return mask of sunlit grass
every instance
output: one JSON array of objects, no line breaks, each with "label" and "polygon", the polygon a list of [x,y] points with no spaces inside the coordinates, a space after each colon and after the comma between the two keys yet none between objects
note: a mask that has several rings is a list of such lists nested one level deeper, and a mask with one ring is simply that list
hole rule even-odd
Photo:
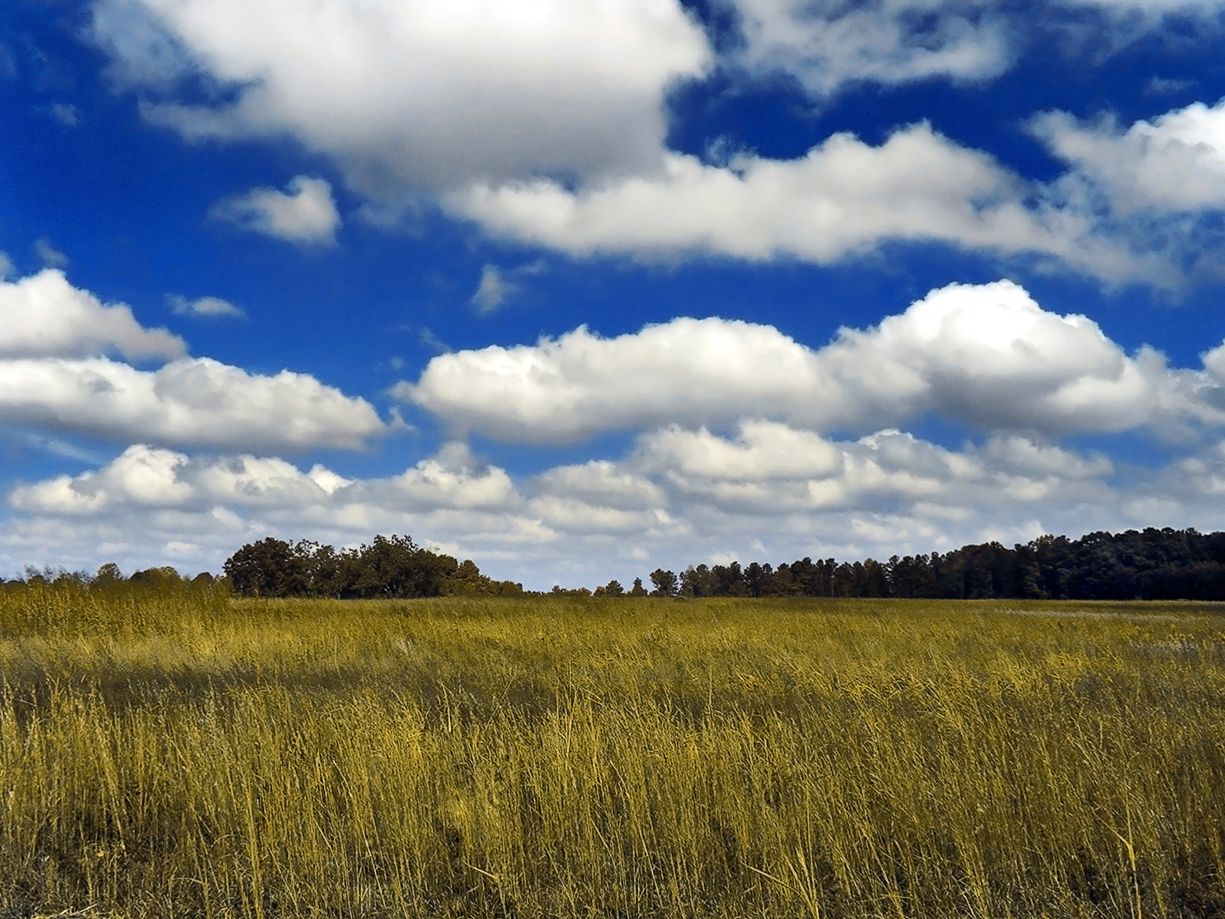
[{"label": "sunlit grass", "polygon": [[0,594],[0,901],[30,914],[74,910],[121,916],[916,917],[1199,917],[1225,914],[1225,625],[1220,608],[1199,604],[1023,604],[878,601],[445,600],[400,602],[235,601],[203,591],[37,589]]}]

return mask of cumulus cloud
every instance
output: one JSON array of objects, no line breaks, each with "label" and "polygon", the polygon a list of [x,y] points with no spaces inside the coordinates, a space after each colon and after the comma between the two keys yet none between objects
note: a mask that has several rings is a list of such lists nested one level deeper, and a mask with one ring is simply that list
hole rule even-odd
[{"label": "cumulus cloud", "polygon": [[1209,353],[1204,370],[1171,370],[1162,355],[1146,347],[1129,356],[1088,317],[1048,312],[1015,283],[1003,281],[985,285],[949,285],[867,330],[843,329],[827,347],[812,350],[771,327],[732,320],[683,318],[608,340],[583,328],[533,345],[454,352],[433,358],[415,384],[399,383],[393,393],[428,410],[456,428],[510,441],[566,443],[603,431],[671,425],[719,427],[749,416],[782,421],[820,431],[865,429],[899,423],[933,412],[988,430],[1039,431],[1055,436],[1071,432],[1110,432],[1149,427],[1171,433],[1178,425],[1225,424],[1221,398],[1225,350]]},{"label": "cumulus cloud", "polygon": [[[878,147],[839,133],[793,161],[744,154],[716,166],[666,149],[667,94],[677,81],[707,76],[720,64],[756,77],[791,73],[815,96],[829,95],[848,82],[902,83],[935,77],[985,81],[1006,70],[1014,58],[1019,13],[1005,4],[967,0],[942,5],[923,0],[887,0],[850,6],[825,0],[721,0],[735,9],[743,37],[718,60],[701,27],[676,0],[562,0],[445,4],[345,0],[300,8],[290,17],[276,0],[93,0],[92,35],[111,56],[115,83],[144,92],[141,108],[147,120],[177,130],[186,140],[289,136],[331,159],[374,221],[393,221],[409,208],[439,201],[452,216],[474,221],[491,234],[582,256],[603,253],[653,261],[711,255],[759,261],[792,258],[825,264],[873,252],[891,242],[933,242],[998,256],[1037,255],[1109,283],[1180,284],[1196,243],[1181,230],[1108,221],[1071,183],[1027,183],[982,152],[967,149],[920,125],[904,128]],[[220,203],[214,213],[250,229],[299,242],[332,242],[339,221],[329,189],[321,180],[298,176],[287,193],[264,187]],[[1108,10],[1102,20],[1157,23],[1166,12],[1206,15],[1220,3],[1164,0],[1071,0],[1064,5]],[[1078,156],[1106,175],[1110,157],[1071,126],[1048,123],[1074,161]],[[479,311],[496,310],[515,290],[507,272],[490,265],[472,301]],[[1171,190],[1155,162],[1140,191],[1174,204],[1193,193]]]},{"label": "cumulus cloud", "polygon": [[555,340],[542,340],[538,345],[454,352],[433,358],[416,384],[401,383],[392,391],[400,398],[415,402],[461,430],[477,431],[509,441],[561,442],[578,439],[602,430],[641,427],[713,417],[729,420],[754,411],[799,388],[820,386],[807,349],[772,328],[738,321],[681,319],[615,339],[602,339],[582,327]]},{"label": "cumulus cloud", "polygon": [[334,244],[336,231],[341,222],[328,182],[323,179],[300,175],[293,178],[282,192],[272,188],[258,187],[244,194],[222,200],[210,210],[210,217],[231,222],[242,228],[298,244]]},{"label": "cumulus cloud", "polygon": [[104,358],[77,360],[0,360],[0,420],[6,423],[54,431],[79,433],[122,442],[147,441],[161,443],[297,450],[319,447],[357,448],[387,429],[366,400],[347,396],[308,375],[284,371],[272,376],[255,375],[208,358],[178,359],[155,371],[144,371]]},{"label": "cumulus cloud", "polygon": [[453,442],[444,445],[436,455],[424,460],[394,479],[391,484],[396,495],[402,495],[410,499],[414,507],[449,507],[453,508],[502,507],[514,504],[518,500],[515,488],[505,470],[478,462],[465,443]]},{"label": "cumulus cloud", "polygon": [[556,535],[536,517],[519,514],[522,502],[504,470],[477,462],[464,445],[451,444],[396,477],[360,480],[346,478],[318,463],[305,472],[280,457],[251,455],[193,456],[177,451],[135,444],[99,468],[16,486],[6,498],[16,515],[0,536],[0,566],[47,562],[94,568],[107,559],[142,567],[157,563],[219,570],[222,560],[243,543],[272,533],[295,539],[309,536],[342,545],[368,540],[374,533],[412,533],[425,543],[446,539],[454,552],[456,538],[496,553],[553,540]]},{"label": "cumulus cloud", "polygon": [[8,254],[4,251],[0,251],[0,281],[4,281],[14,273],[15,268],[14,264]]},{"label": "cumulus cloud", "polygon": [[182,340],[165,329],[146,329],[138,323],[129,307],[123,304],[105,305],[89,292],[73,287],[60,270],[48,268],[35,275],[9,282],[0,270],[0,312],[6,317],[0,328],[0,359],[19,357],[84,357],[116,352],[130,359],[154,358],[173,359],[185,355],[186,347]]},{"label": "cumulus cloud", "polygon": [[64,475],[12,489],[8,498],[10,506],[21,511],[62,516],[85,516],[156,509],[203,512],[225,509],[230,513],[288,512],[306,520],[322,512],[339,519],[354,513],[405,512],[514,508],[519,496],[505,471],[476,462],[465,444],[450,444],[398,476],[387,479],[354,480],[341,476],[319,463],[305,473],[282,458],[249,455],[193,457],[180,452],[136,444],[100,468],[72,476]]},{"label": "cumulus cloud", "polygon": [[177,294],[167,296],[167,302],[173,312],[178,315],[202,317],[241,317],[245,315],[244,310],[230,302],[220,298],[209,296],[198,298],[193,300]]},{"label": "cumulus cloud", "polygon": [[864,415],[890,421],[931,410],[986,429],[1027,429],[1054,433],[1125,430],[1189,415],[1224,422],[1194,397],[1194,379],[1185,372],[1171,371],[1160,354],[1145,347],[1130,357],[1090,319],[1080,315],[1060,315],[1043,310],[1018,284],[1004,281],[986,285],[952,285],[933,292],[898,316],[890,317],[866,331],[843,329],[836,341],[819,353],[824,371],[840,383],[840,392]]},{"label": "cumulus cloud", "polygon": [[586,463],[556,467],[537,476],[531,486],[536,493],[527,506],[527,512],[538,517],[551,528],[575,534],[634,533],[648,539],[666,532],[679,532],[685,526],[674,521],[668,510],[669,498],[667,489],[637,470],[606,460],[593,460]]},{"label": "cumulus cloud", "polygon": [[793,429],[782,423],[759,421],[741,421],[737,440],[731,441],[711,433],[704,428],[696,431],[683,429],[675,426],[646,435],[640,446],[643,455],[652,458],[649,467],[660,457],[666,458],[665,467],[683,474],[730,481],[759,481],[769,479],[801,479],[824,476],[841,471],[844,457],[831,443],[813,432]]},{"label": "cumulus cloud", "polygon": [[594,460],[581,464],[559,466],[537,476],[536,485],[543,495],[584,501],[589,504],[627,510],[638,510],[661,506],[666,502],[665,491],[649,479],[635,473],[626,471],[608,460]]},{"label": "cumulus cloud", "polygon": [[1049,113],[1033,121],[1032,130],[1049,145],[1053,152],[1076,168],[1076,178],[1088,179],[1106,196],[1115,212],[1125,216],[1140,210],[1186,212],[1225,208],[1225,99],[1211,107],[1198,102],[1147,121],[1139,120],[1125,130],[1109,118],[1087,124],[1063,112]]},{"label": "cumulus cloud", "polygon": [[[367,401],[347,396],[307,375],[285,371],[272,376],[253,374],[207,358],[187,358],[184,341],[166,330],[143,328],[126,305],[106,305],[89,292],[73,287],[59,269],[45,269],[38,274],[11,282],[0,279],[0,310],[7,319],[0,329],[0,423],[62,434],[81,434],[115,441],[297,451],[322,446],[357,448],[388,429]],[[143,370],[110,356],[131,360],[152,359],[165,364],[156,370]]]},{"label": "cumulus cloud", "polygon": [[10,505],[19,510],[55,515],[80,516],[96,514],[121,507],[207,510],[219,504],[243,507],[301,507],[327,502],[332,494],[349,483],[319,464],[305,474],[283,459],[249,456],[195,459],[178,452],[139,444],[126,448],[120,456],[99,469],[74,476],[65,475],[14,489],[9,496]]},{"label": "cumulus cloud", "polygon": [[454,187],[476,177],[498,180],[540,172],[588,175],[654,166],[667,127],[660,100],[674,80],[702,74],[712,58],[703,31],[674,0],[561,0],[439,4],[418,0],[378,0],[301,6],[288,16],[279,0],[97,0],[93,6],[93,36],[116,60],[116,76],[125,83],[170,90],[186,74],[202,73],[234,90],[229,101],[212,106],[190,105],[171,99],[144,105],[145,116],[190,138],[293,135],[313,149],[332,155],[344,167],[348,183],[370,198],[386,200],[410,190]]},{"label": "cumulus cloud", "polygon": [[496,235],[555,248],[576,255],[627,254],[651,261],[701,253],[757,261],[791,257],[826,264],[875,250],[889,241],[943,242],[971,250],[1048,255],[1089,273],[1118,279],[1157,275],[1161,267],[1153,258],[1132,253],[1117,241],[1095,235],[1093,222],[1080,212],[1047,204],[1036,207],[1028,199],[1042,194],[985,154],[959,146],[922,123],[898,131],[876,148],[849,134],[835,134],[797,160],[778,161],[742,153],[725,166],[711,166],[690,155],[667,154],[664,175],[632,178],[576,190],[546,178],[497,186],[478,184],[446,198],[449,207]]},{"label": "cumulus cloud", "polygon": [[1025,474],[1001,474],[987,465],[975,450],[951,451],[890,428],[854,441],[836,441],[782,424],[744,420],[733,438],[717,435],[705,429],[691,430],[674,427],[642,435],[626,466],[667,483],[675,502],[688,507],[687,516],[702,507],[725,513],[756,515],[799,515],[853,509],[867,513],[899,512],[923,503],[928,509],[947,502],[952,509],[965,507],[971,491],[982,495],[987,504],[999,503],[1001,489],[1016,491],[1017,483],[1034,484]]}]

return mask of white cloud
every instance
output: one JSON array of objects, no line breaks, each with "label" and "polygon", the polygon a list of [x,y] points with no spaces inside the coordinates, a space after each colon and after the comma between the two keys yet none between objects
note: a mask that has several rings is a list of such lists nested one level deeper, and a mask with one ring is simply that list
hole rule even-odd
[{"label": "white cloud", "polygon": [[1113,473],[1115,467],[1108,457],[1101,454],[1081,455],[1054,445],[1039,442],[1017,435],[1006,435],[990,438],[981,451],[983,462],[1003,471],[1023,475],[1052,476],[1073,480],[1107,477]]},{"label": "white cloud", "polygon": [[538,345],[456,352],[433,358],[415,386],[400,383],[394,394],[420,405],[462,430],[476,430],[506,440],[565,442],[607,429],[642,427],[714,417],[730,420],[802,388],[819,389],[809,351],[774,329],[737,321],[678,319],[664,325],[648,327],[639,333],[605,341],[582,327],[555,340],[542,340]]},{"label": "white cloud", "polygon": [[9,282],[3,279],[4,272],[0,270],[0,312],[5,320],[0,326],[0,359],[16,357],[84,357],[116,352],[130,359],[154,358],[171,359],[183,356],[187,350],[182,340],[164,329],[146,329],[138,323],[127,305],[105,305],[89,292],[72,287],[60,270],[48,268],[35,275]]},{"label": "white cloud", "polygon": [[514,504],[517,500],[515,487],[504,470],[479,463],[465,444],[458,442],[443,444],[438,454],[423,461],[394,479],[392,483],[395,494],[407,497],[415,508],[432,507],[470,508],[477,507],[502,507]]},{"label": "white cloud", "polygon": [[0,422],[42,429],[85,434],[123,442],[149,441],[159,443],[260,449],[297,450],[318,447],[358,448],[387,429],[367,401],[347,396],[305,374],[283,371],[273,376],[255,375],[207,358],[175,360],[156,371],[144,371],[104,358],[78,360],[56,359],[15,359],[0,361]]},{"label": "white cloud", "polygon": [[498,180],[540,172],[588,175],[654,166],[665,133],[662,94],[675,79],[702,74],[712,57],[703,33],[674,0],[512,0],[496,3],[471,0],[439,4],[418,0],[351,0],[295,7],[291,16],[279,0],[99,0],[94,5],[93,34],[118,63],[117,77],[128,83],[164,88],[193,70],[236,88],[236,102],[209,107],[164,102],[145,105],[146,116],[191,137],[292,135],[343,164],[349,184],[371,198],[385,201],[420,188],[450,188],[476,177]]},{"label": "white cloud", "polygon": [[1211,107],[1198,102],[1150,121],[1137,121],[1124,131],[1110,118],[1086,125],[1063,112],[1048,113],[1034,121],[1032,130],[1049,145],[1053,152],[1076,168],[1071,179],[1086,178],[1105,194],[1115,212],[1125,216],[1144,209],[1165,212],[1189,212],[1225,208],[1225,99]]},{"label": "white cloud", "polygon": [[[522,501],[504,470],[477,462],[463,444],[450,444],[400,475],[385,479],[350,480],[319,464],[304,472],[278,456],[198,456],[137,444],[98,469],[18,486],[9,492],[8,504],[18,515],[0,537],[0,567],[19,558],[38,564],[50,563],[91,568],[112,557],[131,567],[186,563],[218,571],[223,559],[244,543],[272,533],[295,539],[311,536],[342,545],[369,539],[375,533],[412,533],[425,543],[465,541],[498,553],[498,546],[527,546],[555,539],[555,534],[536,517],[520,514]],[[178,558],[166,549],[172,542],[180,545]]]},{"label": "white cloud", "polygon": [[828,0],[734,0],[746,44],[736,58],[738,64],[756,72],[778,71],[794,75],[811,95],[823,98],[849,82],[866,81],[895,85],[939,76],[959,80],[983,80],[997,77],[1012,65],[1010,22],[989,3],[973,2],[938,4],[925,0],[886,0],[858,5],[839,4]]},{"label": "white cloud", "polygon": [[593,505],[632,510],[641,510],[664,505],[666,501],[664,490],[647,478],[624,470],[608,460],[593,460],[586,463],[556,467],[541,474],[536,481],[537,488],[545,495],[576,499]]},{"label": "white cloud", "polygon": [[773,515],[825,511],[858,506],[862,510],[875,509],[884,504],[906,504],[921,500],[930,503],[956,488],[960,503],[964,490],[987,479],[986,472],[974,458],[945,450],[894,430],[883,431],[854,442],[834,443],[810,432],[791,429],[787,425],[742,421],[735,439],[721,437],[703,429],[696,431],[673,428],[644,435],[628,465],[662,478],[684,502],[708,506],[724,512]]},{"label": "white cloud", "polygon": [[0,250],[0,281],[4,281],[15,272],[15,267],[8,253]]},{"label": "white cloud", "polygon": [[46,268],[62,269],[70,263],[68,256],[56,249],[46,237],[40,237],[33,245],[35,253]]},{"label": "white cloud", "polygon": [[394,524],[397,515],[432,512],[512,511],[521,503],[512,481],[502,469],[478,464],[464,444],[450,444],[400,475],[387,479],[352,480],[318,464],[305,473],[281,458],[249,455],[202,457],[137,444],[97,470],[73,476],[64,475],[12,489],[8,498],[10,506],[22,512],[75,517],[139,513],[151,510],[168,510],[229,516],[266,514],[315,526],[323,518],[332,526],[343,527],[345,519]]},{"label": "white cloud", "polygon": [[334,244],[336,231],[341,221],[331,193],[331,186],[326,180],[298,175],[287,184],[287,193],[265,187],[255,188],[244,194],[219,201],[210,211],[210,217],[231,222],[245,229],[299,244]]},{"label": "white cloud", "polygon": [[708,165],[689,155],[667,154],[663,176],[634,177],[575,191],[547,178],[496,186],[478,184],[445,199],[452,212],[473,219],[495,235],[551,247],[575,255],[626,254],[650,261],[700,254],[761,261],[790,257],[825,264],[870,252],[891,241],[941,242],[967,249],[1007,254],[1032,253],[1052,257],[1087,273],[1119,280],[1159,275],[1161,264],[1152,257],[1130,252],[1117,241],[1094,235],[1094,225],[1084,212],[1044,204],[1035,208],[1028,198],[1041,197],[1043,189],[1027,184],[983,153],[961,147],[921,123],[898,131],[876,148],[848,134],[835,134],[797,160],[780,161],[740,154],[725,167]]},{"label": "white cloud", "polygon": [[[1161,27],[1168,14],[1210,19],[1225,6],[1220,0],[1054,0],[1045,10],[1040,5],[1024,10],[998,0],[956,0],[940,3],[929,0],[872,0],[854,5],[826,0],[723,0],[722,6],[735,11],[743,42],[729,57],[754,76],[782,73],[794,77],[812,98],[823,99],[852,83],[868,81],[891,86],[939,77],[960,83],[992,80],[1010,69],[1028,42],[1051,40],[1054,32],[1071,54],[1083,54],[1086,47],[1118,49]],[[1060,32],[1070,9],[1082,14],[1077,29]],[[1088,21],[1082,17],[1088,9],[1105,15]]]},{"label": "white cloud", "polygon": [[[723,0],[738,9],[744,40],[718,62],[700,26],[676,0],[468,0],[440,5],[418,0],[343,0],[300,7],[287,16],[278,0],[93,0],[93,36],[112,56],[115,83],[147,93],[140,106],[148,120],[177,130],[186,140],[289,136],[332,159],[371,220],[391,223],[409,209],[435,202],[495,235],[582,256],[600,253],[655,260],[711,255],[759,261],[792,258],[825,264],[868,254],[893,241],[938,243],[1002,257],[1037,256],[1115,285],[1131,282],[1170,287],[1185,282],[1186,265],[1213,261],[1182,227],[1125,224],[1105,218],[1073,182],[1028,183],[982,152],[966,149],[921,125],[902,129],[878,147],[836,134],[795,160],[773,160],[745,153],[718,167],[666,149],[667,92],[679,80],[704,77],[719,63],[755,77],[790,72],[814,95],[826,96],[850,80],[901,83],[922,79],[987,80],[1009,68],[1028,23],[1009,5],[978,0],[881,0],[848,6],[827,0]],[[251,229],[299,242],[331,242],[340,219],[323,180],[297,177],[291,196],[267,187],[221,203],[213,212]],[[1108,9],[1110,16],[1079,16],[1095,36],[1128,21],[1144,32],[1169,12],[1208,15],[1219,3],[1069,1],[1068,6]],[[512,277],[497,266],[487,266],[472,302],[482,311],[497,309],[515,289]],[[1169,190],[1155,163],[1149,189],[1172,200],[1192,194]],[[178,102],[177,89],[187,84],[214,102]]]},{"label": "white cloud", "polygon": [[1210,352],[1204,371],[1170,370],[1161,354],[1144,347],[1130,357],[1087,317],[1046,312],[1015,283],[1003,281],[985,285],[949,285],[868,330],[843,329],[828,346],[814,351],[768,326],[718,319],[679,319],[611,339],[602,339],[582,327],[555,340],[543,339],[536,345],[457,352],[433,358],[415,384],[399,383],[393,394],[425,408],[459,431],[475,431],[508,441],[567,442],[603,431],[665,426],[716,427],[754,416],[819,430],[861,430],[901,423],[931,411],[988,430],[1025,430],[1051,433],[1120,431],[1148,427],[1170,433],[1188,425],[1225,423],[1225,350]]},{"label": "white cloud", "polygon": [[22,511],[73,516],[94,514],[120,507],[210,510],[218,503],[242,507],[300,507],[314,503],[323,503],[347,482],[320,465],[305,474],[280,458],[259,458],[249,455],[216,459],[193,459],[183,453],[136,444],[126,449],[120,456],[100,469],[75,476],[62,476],[13,490],[8,497],[11,506]]},{"label": "white cloud", "polygon": [[667,466],[684,475],[735,481],[788,480],[827,476],[842,471],[844,456],[829,442],[813,432],[793,429],[777,422],[741,421],[737,441],[729,441],[704,429],[694,431],[672,426],[644,436],[639,449],[650,458],[667,457]]},{"label": "white cloud", "polygon": [[192,300],[177,294],[167,296],[167,303],[175,314],[202,317],[241,317],[245,315],[241,308],[223,299],[209,296],[199,298]]},{"label": "white cloud", "polygon": [[[82,434],[116,441],[258,449],[295,450],[324,446],[356,448],[388,429],[364,399],[349,397],[307,375],[285,371],[273,376],[257,375],[205,358],[187,358],[184,341],[166,330],[141,327],[127,305],[106,305],[89,292],[73,287],[59,269],[45,269],[38,274],[11,282],[0,279],[0,311],[6,318],[0,329],[0,423],[60,434]],[[165,366],[146,371],[111,358],[116,353],[129,360],[154,359]]]},{"label": "white cloud", "polygon": [[899,315],[887,318],[867,331],[843,329],[838,339],[819,354],[824,371],[839,382],[842,399],[850,398],[856,417],[878,417],[890,423],[931,409],[986,429],[1029,429],[1060,433],[1076,431],[1117,431],[1173,420],[1172,416],[1197,415],[1197,406],[1188,390],[1192,378],[1168,369],[1162,356],[1147,348],[1130,357],[1089,318],[1077,315],[1060,316],[1042,309],[1021,287],[1008,280],[986,285],[952,285],[932,292]]},{"label": "white cloud", "polygon": [[588,535],[608,533],[634,534],[641,539],[650,539],[664,532],[675,532],[684,527],[677,528],[669,515],[663,509],[645,510],[629,510],[586,502],[582,500],[551,495],[543,495],[531,500],[527,512],[538,517],[550,528],[573,534]]}]

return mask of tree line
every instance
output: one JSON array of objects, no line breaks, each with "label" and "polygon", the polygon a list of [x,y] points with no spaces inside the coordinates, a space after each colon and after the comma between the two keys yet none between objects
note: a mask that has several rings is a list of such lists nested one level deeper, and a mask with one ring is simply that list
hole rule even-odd
[{"label": "tree line", "polygon": [[[690,566],[680,573],[658,568],[649,574],[650,590],[637,577],[628,589],[615,580],[594,589],[553,587],[552,595],[618,597],[781,597],[1112,600],[1149,599],[1225,600],[1225,532],[1147,528],[1120,533],[1094,532],[1076,540],[1050,535],[1008,548],[997,542],[966,546],[949,552],[850,562],[806,558],[775,566],[759,562]],[[366,546],[340,549],[308,540],[292,542],[270,537],[243,546],[224,563],[224,577],[201,573],[189,582],[195,587],[225,590],[248,597],[412,598],[474,593],[503,596],[529,595],[518,582],[495,580],[481,573],[476,564],[419,546],[408,536],[379,536]],[[149,568],[125,578],[116,565],[107,562],[95,573],[26,569],[26,577],[4,585],[71,583],[100,589],[123,583],[161,589],[188,583],[173,567]]]},{"label": "tree line", "polygon": [[[648,591],[636,580],[637,592],[662,597],[824,597],[970,599],[1010,598],[1100,600],[1157,599],[1225,600],[1225,533],[1201,534],[1193,529],[1150,528],[1116,534],[1096,531],[1076,540],[1048,535],[1010,549],[997,542],[966,546],[952,551],[850,563],[806,558],[774,567],[762,563],[691,566],[680,574],[659,568],[649,575],[654,589]],[[615,596],[627,593],[616,580],[592,592],[596,595]]]}]

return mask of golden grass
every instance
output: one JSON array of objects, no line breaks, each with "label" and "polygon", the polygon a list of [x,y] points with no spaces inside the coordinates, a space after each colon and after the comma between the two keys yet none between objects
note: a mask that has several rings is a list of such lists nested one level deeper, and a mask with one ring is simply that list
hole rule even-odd
[{"label": "golden grass", "polygon": [[1220,607],[1198,604],[1021,604],[879,601],[451,599],[401,602],[233,601],[202,591],[89,591],[36,587],[0,595],[0,902],[15,915],[327,917],[437,916],[530,917],[1201,917],[1225,914],[1225,621]]}]

